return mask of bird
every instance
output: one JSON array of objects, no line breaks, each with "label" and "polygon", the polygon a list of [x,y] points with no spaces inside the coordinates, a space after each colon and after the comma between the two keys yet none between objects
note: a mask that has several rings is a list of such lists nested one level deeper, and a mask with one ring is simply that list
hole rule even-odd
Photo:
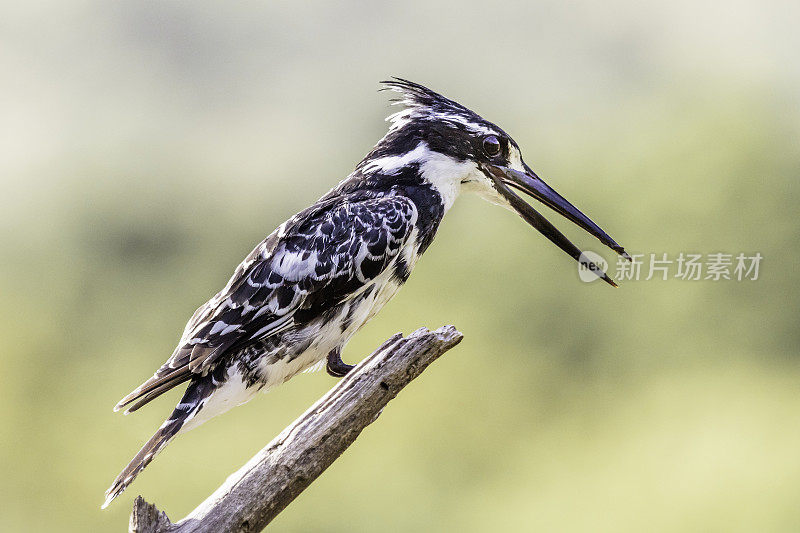
[{"label": "bird", "polygon": [[382,82],[381,89],[398,93],[391,103],[402,108],[388,116],[389,130],[357,165],[352,173],[312,205],[291,217],[260,242],[235,270],[227,285],[192,314],[172,355],[155,373],[116,405],[114,411],[134,412],[169,390],[189,382],[179,404],[108,488],[103,509],[116,498],[172,439],[282,383],[301,372],[325,365],[330,376],[343,377],[354,367],[341,359],[342,348],[403,286],[417,262],[431,244],[444,217],[461,193],[474,192],[489,202],[511,210],[566,253],[613,287],[617,284],[524,199],[521,194],[537,200],[593,235],[604,245],[630,260],[627,252],[591,220],[538,177],[524,161],[518,144],[501,128],[462,105],[418,83],[395,77]]}]

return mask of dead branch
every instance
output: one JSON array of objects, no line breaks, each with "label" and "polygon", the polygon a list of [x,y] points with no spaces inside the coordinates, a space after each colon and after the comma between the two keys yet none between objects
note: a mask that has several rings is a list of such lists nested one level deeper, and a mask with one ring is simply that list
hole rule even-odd
[{"label": "dead branch", "polygon": [[440,356],[461,341],[463,335],[452,326],[446,326],[432,332],[423,328],[404,338],[398,333],[391,338],[354,368],[332,389],[226,481],[210,496],[182,520],[173,525],[166,515],[140,496],[136,499],[128,531],[136,533],[258,532],[265,527],[351,445],[366,426],[375,421],[387,403]]}]

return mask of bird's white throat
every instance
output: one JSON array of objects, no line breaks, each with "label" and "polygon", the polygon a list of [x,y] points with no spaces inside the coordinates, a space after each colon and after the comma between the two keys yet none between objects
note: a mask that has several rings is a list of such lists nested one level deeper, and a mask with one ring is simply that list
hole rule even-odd
[{"label": "bird's white throat", "polygon": [[404,154],[379,158],[372,161],[361,170],[366,173],[377,172],[389,175],[394,175],[404,167],[413,164],[417,164],[422,178],[433,187],[441,196],[445,211],[450,209],[461,191],[462,182],[469,180],[479,171],[476,164],[470,161],[460,161],[430,149],[425,142],[420,142],[414,149]]}]

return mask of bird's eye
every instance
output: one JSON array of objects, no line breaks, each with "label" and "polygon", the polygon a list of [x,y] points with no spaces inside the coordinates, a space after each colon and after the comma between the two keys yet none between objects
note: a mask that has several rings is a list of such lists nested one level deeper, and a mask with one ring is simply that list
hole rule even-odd
[{"label": "bird's eye", "polygon": [[497,156],[501,152],[501,147],[500,142],[497,137],[493,135],[489,135],[483,139],[483,148],[486,154],[491,157]]}]

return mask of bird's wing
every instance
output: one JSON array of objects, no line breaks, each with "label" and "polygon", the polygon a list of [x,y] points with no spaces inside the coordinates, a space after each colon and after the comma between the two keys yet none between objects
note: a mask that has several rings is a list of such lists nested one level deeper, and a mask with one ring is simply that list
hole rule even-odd
[{"label": "bird's wing", "polygon": [[128,411],[132,411],[194,375],[207,373],[224,354],[254,341],[277,333],[335,306],[362,288],[381,273],[396,257],[411,234],[418,213],[412,201],[404,197],[391,196],[355,202],[342,202],[304,217],[292,219],[260,244],[237,269],[226,287],[196,311],[188,323],[181,340],[170,358],[153,377],[120,401],[117,409],[136,402]]}]

